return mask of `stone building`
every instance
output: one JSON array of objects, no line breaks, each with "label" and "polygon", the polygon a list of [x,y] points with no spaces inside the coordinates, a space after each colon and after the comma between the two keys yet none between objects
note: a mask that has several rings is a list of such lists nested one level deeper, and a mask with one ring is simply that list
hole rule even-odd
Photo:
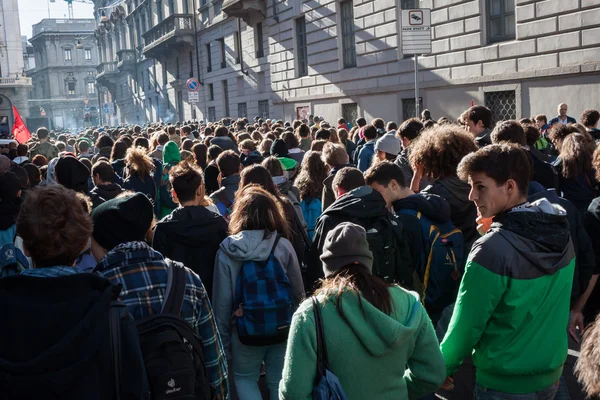
[{"label": "stone building", "polygon": [[[419,7],[432,9],[432,53],[419,57],[419,82],[422,107],[430,109],[434,118],[445,116],[455,118],[473,103],[489,105],[497,118],[519,118],[539,113],[553,116],[559,103],[569,103],[569,114],[577,118],[585,108],[596,107],[600,81],[600,0],[220,0],[128,0],[123,6],[107,10],[108,23],[98,25],[97,34],[103,46],[105,73],[103,78],[115,103],[120,122],[144,122],[148,120],[216,119],[242,116],[293,119],[311,114],[320,115],[331,121],[341,116],[351,120],[359,116],[399,121],[414,115],[414,57],[401,53],[400,10]],[[185,82],[192,75],[201,81],[200,104],[188,104]],[[100,17],[107,0],[97,0],[97,21]]]},{"label": "stone building", "polygon": [[94,37],[95,21],[91,19],[44,19],[33,27],[33,35],[30,41],[34,48],[35,68],[27,71],[27,75],[33,79],[33,89],[30,95],[29,104],[31,120],[48,118],[48,124],[53,128],[65,128],[76,130],[98,123],[99,112],[96,80],[96,67],[99,63],[96,41]]},{"label": "stone building", "polygon": [[27,118],[29,114],[27,99],[28,93],[32,86],[32,82],[30,78],[24,76],[24,63],[19,20],[18,0],[0,0],[0,16],[2,20],[0,27],[0,137],[9,135],[12,131],[14,120],[12,106],[14,105],[23,119]]}]

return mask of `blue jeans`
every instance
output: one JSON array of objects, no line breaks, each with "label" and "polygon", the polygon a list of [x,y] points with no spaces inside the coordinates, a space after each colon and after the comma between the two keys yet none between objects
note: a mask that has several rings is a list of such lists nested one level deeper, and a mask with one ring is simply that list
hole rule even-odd
[{"label": "blue jeans", "polygon": [[538,392],[525,394],[510,394],[487,389],[479,384],[476,384],[474,395],[476,400],[554,400],[555,398],[558,387],[558,382]]},{"label": "blue jeans", "polygon": [[277,344],[268,346],[248,346],[241,343],[236,333],[231,336],[233,377],[238,395],[240,400],[262,400],[262,396],[258,384],[262,362],[264,361],[266,373],[266,380],[271,399],[279,399],[278,393],[279,383],[282,377],[286,347],[286,343]]}]

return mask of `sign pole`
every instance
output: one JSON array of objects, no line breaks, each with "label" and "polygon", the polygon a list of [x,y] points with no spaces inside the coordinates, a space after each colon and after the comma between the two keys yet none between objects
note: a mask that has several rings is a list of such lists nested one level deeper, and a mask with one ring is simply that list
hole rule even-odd
[{"label": "sign pole", "polygon": [[414,55],[415,67],[415,106],[416,118],[420,118],[420,113],[419,94],[419,79],[418,75],[419,71],[418,57],[418,53]]}]

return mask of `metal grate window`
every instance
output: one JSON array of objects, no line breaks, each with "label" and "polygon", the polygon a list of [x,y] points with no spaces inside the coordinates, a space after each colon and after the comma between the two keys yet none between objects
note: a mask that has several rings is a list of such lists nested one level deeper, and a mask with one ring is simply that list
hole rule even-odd
[{"label": "metal grate window", "polygon": [[488,36],[488,42],[491,43],[511,40],[515,40],[515,7],[514,0],[487,0],[487,14]]},{"label": "metal grate window", "polygon": [[216,111],[215,107],[208,107],[208,122],[215,122],[216,120]]},{"label": "metal grate window", "polygon": [[243,118],[247,117],[247,103],[239,103],[238,106],[238,116],[239,118]]},{"label": "metal grate window", "polygon": [[[412,118],[417,117],[416,113],[415,104],[416,106],[415,99],[416,98],[405,98],[407,99],[402,99],[402,110],[403,120],[406,120]],[[422,98],[420,98],[420,102],[419,103],[420,109],[423,109]]]},{"label": "metal grate window", "polygon": [[347,123],[354,124],[356,120],[357,118],[358,120],[358,108],[357,103],[349,103],[345,104],[342,104],[342,116]]},{"label": "metal grate window", "polygon": [[353,0],[342,2],[341,5],[341,20],[342,42],[343,60],[344,68],[356,67],[356,49],[354,23]]},{"label": "metal grate window", "polygon": [[260,117],[264,119],[268,119],[269,117],[269,102],[268,100],[258,101],[259,118]]},{"label": "metal grate window", "polygon": [[214,101],[214,86],[211,82],[208,86],[209,90],[209,101]]},{"label": "metal grate window", "polygon": [[218,38],[220,51],[221,61],[221,68],[225,68],[227,66],[226,61],[226,52],[225,39],[223,38],[219,39]]},{"label": "metal grate window", "polygon": [[303,16],[295,20],[296,26],[297,48],[297,54],[298,68],[297,73],[299,77],[308,75],[308,67],[307,48],[306,25],[306,21],[304,16]]},{"label": "metal grate window", "polygon": [[418,0],[401,0],[401,9],[411,9],[418,8]]},{"label": "metal grate window", "polygon": [[260,58],[264,57],[264,50],[263,31],[263,27],[261,22],[257,23],[255,32],[256,38],[256,47],[257,49],[256,54],[256,58]]},{"label": "metal grate window", "polygon": [[488,92],[484,93],[484,100],[485,106],[489,108],[492,112],[492,119],[494,124],[499,121],[516,119],[516,95],[515,91],[499,91],[497,92]]}]

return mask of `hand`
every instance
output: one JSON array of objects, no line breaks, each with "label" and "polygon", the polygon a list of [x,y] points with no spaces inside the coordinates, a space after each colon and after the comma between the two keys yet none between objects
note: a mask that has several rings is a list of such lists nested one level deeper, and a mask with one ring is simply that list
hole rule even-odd
[{"label": "hand", "polygon": [[481,216],[478,216],[476,220],[477,226],[477,230],[481,236],[485,235],[489,230],[493,221],[493,218],[485,218]]},{"label": "hand", "polygon": [[569,333],[574,340],[578,343],[580,343],[580,338],[583,333],[584,327],[584,318],[582,312],[574,309],[571,313],[571,320],[569,328]]},{"label": "hand", "polygon": [[416,193],[420,192],[419,191],[420,181],[422,180],[423,174],[423,166],[421,165],[417,165],[416,167],[415,165],[413,176],[411,182],[411,190],[412,190]]},{"label": "hand", "polygon": [[447,377],[444,383],[442,384],[441,389],[448,391],[452,391],[454,388],[454,381],[452,377]]}]

